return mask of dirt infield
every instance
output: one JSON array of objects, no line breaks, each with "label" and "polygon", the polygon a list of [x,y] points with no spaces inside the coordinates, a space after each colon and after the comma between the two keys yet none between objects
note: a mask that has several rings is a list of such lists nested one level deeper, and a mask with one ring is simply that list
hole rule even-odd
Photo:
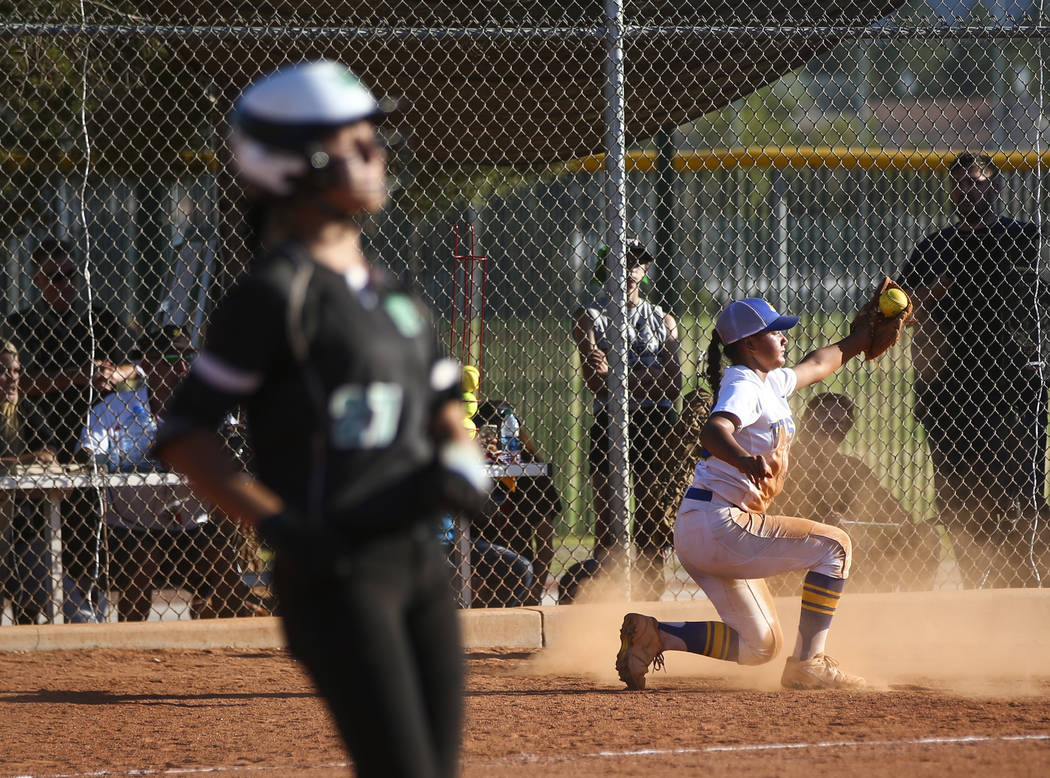
[{"label": "dirt infield", "polygon": [[[788,692],[776,687],[781,663],[760,668],[741,668],[679,653],[667,654],[667,671],[652,675],[648,692],[623,692],[611,668],[622,605],[578,611],[577,630],[562,630],[560,643],[541,650],[501,649],[469,652],[468,710],[463,749],[463,776],[637,776],[653,774],[791,776],[830,774],[893,776],[956,773],[1021,776],[1046,774],[1050,760],[1050,624],[1017,617],[998,605],[999,622],[950,623],[935,610],[927,614],[934,628],[898,623],[901,634],[938,636],[938,642],[922,652],[869,618],[860,635],[848,617],[830,644],[849,670],[867,673],[878,688],[862,693]],[[208,773],[321,776],[347,774],[347,758],[310,683],[281,648],[267,649],[90,650],[0,653],[0,717],[5,735],[0,750],[0,776],[189,775]]]}]

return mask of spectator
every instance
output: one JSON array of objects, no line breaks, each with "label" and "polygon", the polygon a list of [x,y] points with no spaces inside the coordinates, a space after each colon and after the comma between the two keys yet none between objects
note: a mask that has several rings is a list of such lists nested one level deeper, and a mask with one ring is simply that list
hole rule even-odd
[{"label": "spectator", "polygon": [[1047,327],[1038,312],[1050,310],[1046,281],[1039,278],[1041,235],[1036,225],[1002,217],[998,213],[999,171],[988,156],[963,154],[952,163],[950,196],[959,222],[930,235],[916,246],[899,279],[913,299],[918,327],[912,342],[916,418],[924,427],[931,454],[940,519],[952,537],[966,587],[1031,586],[1048,571],[1036,569],[1035,526],[1045,527],[1046,503],[1044,499],[1047,408],[1040,334]]},{"label": "spectator", "polygon": [[99,306],[91,309],[93,327],[89,327],[86,304],[81,303],[77,290],[77,270],[70,245],[62,240],[44,239],[32,253],[33,281],[40,293],[39,300],[27,309],[9,316],[6,323],[12,339],[24,355],[22,393],[36,401],[58,443],[58,461],[72,462],[78,435],[89,406],[89,386],[93,381],[96,391],[107,392],[135,376],[134,366],[126,362],[129,335],[125,326],[116,316]]},{"label": "spectator", "polygon": [[[523,602],[528,605],[540,605],[549,576],[553,553],[554,521],[563,508],[551,474],[536,477],[508,479],[497,481],[491,493],[484,517],[473,524],[472,533],[531,561],[533,577],[532,588]],[[509,404],[500,399],[487,399],[480,403],[474,419],[479,426],[492,425],[498,430],[505,415],[513,410]],[[550,462],[523,425],[519,433],[522,444],[522,462]]]},{"label": "spectator", "polygon": [[[113,582],[121,595],[117,609],[121,620],[142,621],[150,617],[153,589],[186,587],[196,595],[191,611],[193,615],[235,616],[251,615],[250,592],[237,570],[233,548],[218,523],[185,486],[159,486],[147,492],[140,487],[115,487],[108,490],[109,507],[106,513],[109,547],[114,560]],[[92,408],[87,427],[82,431],[81,446],[85,454],[120,465],[121,469],[160,469],[144,455],[154,444],[156,421],[175,385],[186,375],[192,354],[190,342],[177,327],[168,326],[146,334],[138,344],[139,367],[145,380],[135,389],[111,393]]]},{"label": "spectator", "polygon": [[[842,452],[841,447],[855,423],[855,405],[845,394],[821,393],[810,398],[791,450],[792,478],[771,505],[770,512],[782,515],[802,516],[846,530],[853,541],[853,563],[850,576],[851,591],[930,589],[938,561],[939,540],[933,529],[926,525],[914,523],[910,514],[881,483],[873,471],[859,458]],[[801,573],[788,573],[770,580],[774,594],[797,594],[801,585]]]},{"label": "spectator", "polygon": [[[527,558],[505,547],[497,545],[481,537],[470,537],[471,598],[469,607],[518,607],[526,604],[532,590],[534,577],[532,564]],[[453,517],[445,516],[441,521],[439,536],[453,568],[455,535]],[[459,581],[458,571],[453,570],[453,581]],[[459,591],[454,594],[460,598],[460,606],[464,605]]]},{"label": "spectator", "polygon": [[[665,464],[659,456],[662,442],[672,431],[676,416],[673,405],[681,390],[681,372],[676,318],[640,296],[652,258],[638,240],[629,240],[627,255],[628,340],[627,349],[630,401],[629,443],[632,484],[635,501],[634,530],[639,578],[632,590],[635,599],[646,600],[659,599],[664,589],[663,557],[673,541],[659,517],[658,495],[653,487],[662,481]],[[614,531],[610,506],[608,389],[610,336],[610,312],[607,306],[582,308],[575,315],[573,338],[579,353],[584,382],[594,396],[594,422],[591,429],[589,463],[594,499],[595,524],[593,557],[568,568],[560,584],[560,590],[573,596],[580,583],[597,573],[609,559],[619,539]]]},{"label": "spectator", "polygon": [[[134,366],[125,362],[130,342],[129,332],[116,316],[99,306],[92,306],[89,326],[88,307],[79,295],[77,285],[78,271],[70,244],[52,237],[39,242],[32,254],[32,277],[40,298],[26,309],[9,316],[5,322],[8,335],[23,355],[21,390],[36,406],[54,437],[54,451],[58,463],[73,462],[79,433],[90,406],[92,389],[104,393],[135,376]],[[96,572],[98,512],[98,500],[94,490],[74,490],[62,501],[63,565],[74,579],[81,580]]]},{"label": "spectator", "polygon": [[[2,493],[0,526],[4,526],[2,567],[6,574],[5,588],[12,600],[14,623],[35,624],[42,613],[46,613],[51,601],[51,556],[45,538],[48,505],[42,493],[18,490]],[[0,469],[6,474],[17,474],[20,468],[35,465],[49,465],[55,461],[54,436],[38,412],[20,393],[21,366],[19,352],[13,343],[6,341],[0,343]],[[93,621],[99,619],[68,575],[64,579],[63,617],[69,622]]]}]

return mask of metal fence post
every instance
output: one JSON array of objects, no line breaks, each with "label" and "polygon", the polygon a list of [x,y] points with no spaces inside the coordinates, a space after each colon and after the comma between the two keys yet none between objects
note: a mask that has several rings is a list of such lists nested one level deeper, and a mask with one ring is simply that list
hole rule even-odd
[{"label": "metal fence post", "polygon": [[[608,401],[610,460],[609,488],[612,530],[620,550],[628,560],[630,555],[629,487],[628,394],[626,279],[626,227],[627,219],[625,109],[624,28],[622,3],[618,0],[607,0],[605,4],[606,50],[605,116],[606,124],[605,186],[606,194],[606,241],[610,249],[606,257],[612,351],[608,356],[610,367]],[[627,596],[630,597],[630,575],[626,578]]]}]

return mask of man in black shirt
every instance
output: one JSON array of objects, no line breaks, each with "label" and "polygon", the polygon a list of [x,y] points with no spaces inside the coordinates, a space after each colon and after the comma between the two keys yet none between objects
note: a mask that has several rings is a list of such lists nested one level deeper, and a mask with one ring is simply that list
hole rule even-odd
[{"label": "man in black shirt", "polygon": [[[88,308],[77,292],[78,271],[70,244],[54,238],[44,238],[32,252],[33,281],[39,292],[39,299],[28,308],[8,316],[5,323],[7,337],[18,347],[22,356],[22,390],[42,415],[47,426],[53,432],[56,458],[59,463],[73,462],[80,430],[84,423],[91,404],[93,386],[96,399],[135,375],[135,368],[126,358],[132,341],[128,329],[115,315],[99,306],[92,307],[89,321]],[[72,578],[79,579],[96,572],[98,512],[98,500],[94,490],[74,490],[63,501],[64,563]]]},{"label": "man in black shirt", "polygon": [[919,324],[912,345],[915,374],[915,413],[926,432],[932,459],[941,520],[951,533],[965,584],[970,587],[1033,586],[1048,572],[1037,561],[1046,514],[1044,497],[1047,406],[1039,332],[1050,304],[1039,278],[1042,237],[1037,226],[1002,217],[997,212],[999,171],[988,157],[965,154],[951,164],[951,199],[960,223],[930,235],[916,246],[899,279],[913,299]]},{"label": "man in black shirt", "polygon": [[58,461],[71,462],[90,405],[89,390],[92,383],[99,394],[105,394],[134,375],[134,367],[126,359],[131,342],[127,328],[115,315],[101,307],[93,307],[90,327],[87,306],[81,303],[77,291],[77,270],[69,243],[50,238],[41,241],[33,252],[33,280],[40,293],[38,301],[25,310],[13,314],[6,319],[7,334],[23,354],[23,392],[37,404],[59,443]]}]

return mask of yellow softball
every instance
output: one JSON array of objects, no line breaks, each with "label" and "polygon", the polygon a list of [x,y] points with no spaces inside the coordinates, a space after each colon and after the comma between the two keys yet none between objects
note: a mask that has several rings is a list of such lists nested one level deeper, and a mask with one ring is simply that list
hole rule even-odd
[{"label": "yellow softball", "polygon": [[463,392],[462,399],[466,407],[466,418],[472,418],[477,413],[478,407],[478,400],[476,396],[473,392]]},{"label": "yellow softball", "polygon": [[903,312],[908,306],[910,301],[907,295],[901,290],[897,288],[890,288],[880,294],[879,301],[879,307],[881,312],[888,318],[892,318],[897,316]]}]

